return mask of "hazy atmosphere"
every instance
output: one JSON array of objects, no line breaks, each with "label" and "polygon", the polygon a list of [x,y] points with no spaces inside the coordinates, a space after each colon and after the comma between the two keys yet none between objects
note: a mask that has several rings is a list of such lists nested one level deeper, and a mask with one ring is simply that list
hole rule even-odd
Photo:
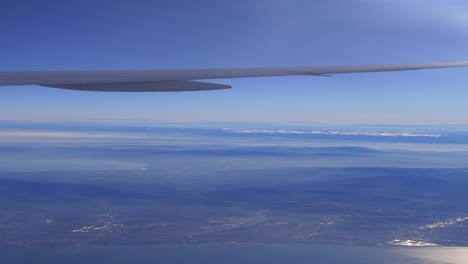
[{"label": "hazy atmosphere", "polygon": [[[373,263],[460,264],[468,260],[468,67],[432,70],[413,63],[458,62],[440,66],[468,66],[468,0],[257,0],[89,1],[18,0],[0,2],[0,231],[0,264],[91,263],[350,263],[369,264]],[[230,85],[233,89],[183,92],[135,92],[135,85],[191,89],[206,78],[231,78],[205,81],[212,83]],[[353,67],[354,71],[305,71],[297,66],[372,65],[376,64],[412,64],[396,67]],[[242,69],[242,75],[229,74],[222,68],[249,68],[254,67],[283,67],[274,74],[262,68],[263,76],[300,74],[292,77],[232,78],[258,75],[253,69]],[[33,85],[8,87],[16,77],[16,84],[35,84],[82,89],[86,85],[133,92],[99,92],[66,90]],[[208,71],[171,71],[145,72],[101,72],[99,79],[94,70],[204,69]],[[48,72],[41,74],[20,71],[63,71],[88,70],[87,75],[58,72],[53,79]],[[425,69],[416,71],[368,73],[371,69]]]},{"label": "hazy atmosphere", "polygon": [[468,127],[400,126],[350,126],[307,124],[196,123],[152,122],[90,122],[86,123],[52,122],[4,122],[0,131],[0,230],[0,259],[6,263],[60,263],[72,259],[77,263],[98,263],[103,259],[118,263],[140,262],[201,263],[291,263],[309,263],[312,259],[325,263],[430,263],[459,263],[466,258],[468,212],[466,187],[467,183]]}]

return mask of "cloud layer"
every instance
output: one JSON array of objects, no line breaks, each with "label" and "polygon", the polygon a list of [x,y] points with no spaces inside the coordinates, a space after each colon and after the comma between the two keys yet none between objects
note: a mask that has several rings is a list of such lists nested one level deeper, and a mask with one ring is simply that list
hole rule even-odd
[{"label": "cloud layer", "polygon": [[398,132],[377,132],[355,131],[351,131],[329,130],[313,130],[309,131],[303,130],[272,130],[250,129],[246,130],[242,129],[224,129],[225,131],[233,133],[258,134],[295,134],[302,135],[306,134],[315,135],[331,135],[354,136],[365,136],[388,137],[418,137],[435,138],[439,138],[444,136],[444,134],[428,134],[420,133]]}]

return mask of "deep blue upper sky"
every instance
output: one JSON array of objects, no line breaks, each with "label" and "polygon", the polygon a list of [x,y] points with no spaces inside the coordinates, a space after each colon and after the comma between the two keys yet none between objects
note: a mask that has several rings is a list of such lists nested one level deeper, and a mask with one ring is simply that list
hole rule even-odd
[{"label": "deep blue upper sky", "polygon": [[[0,71],[42,70],[135,69],[282,66],[312,66],[346,64],[403,63],[468,60],[468,2],[463,0],[325,0],[321,1],[299,0],[255,0],[221,1],[217,0],[127,1],[31,1],[20,0],[0,2],[0,47]],[[228,90],[186,93],[102,93],[69,91],[32,86],[0,87],[0,119],[35,120],[149,119],[153,120],[296,121],[338,123],[356,123],[467,124],[468,69],[447,69],[428,71],[369,74],[339,75],[332,78],[310,77],[290,77],[224,80],[218,82],[234,85],[234,89]]]}]

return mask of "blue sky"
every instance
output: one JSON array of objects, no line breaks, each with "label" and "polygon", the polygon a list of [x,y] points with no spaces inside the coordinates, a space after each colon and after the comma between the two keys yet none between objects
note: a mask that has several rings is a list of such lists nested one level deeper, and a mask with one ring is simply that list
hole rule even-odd
[{"label": "blue sky", "polygon": [[[187,1],[24,1],[1,1],[0,31],[3,35],[0,44],[0,71],[44,70],[140,69],[284,66],[310,66],[352,64],[405,63],[468,60],[468,2],[453,0],[353,0],[295,1],[291,0]],[[412,72],[340,75],[331,78],[313,77],[288,77],[222,80],[217,82],[233,85],[233,89],[227,90],[185,93],[108,93],[71,91],[30,86],[0,87],[0,120],[90,120],[111,119],[197,121],[238,121],[356,123],[435,124],[468,124],[468,68]]]}]

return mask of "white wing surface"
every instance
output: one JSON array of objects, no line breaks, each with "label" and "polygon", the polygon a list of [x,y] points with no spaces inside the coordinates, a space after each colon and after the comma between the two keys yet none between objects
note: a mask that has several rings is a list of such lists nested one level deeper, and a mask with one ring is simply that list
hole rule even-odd
[{"label": "white wing surface", "polygon": [[166,70],[132,70],[88,71],[47,71],[25,72],[0,72],[0,86],[25,85],[37,85],[64,89],[92,91],[146,92],[179,91],[190,91],[211,90],[231,88],[229,85],[201,82],[197,80],[236,78],[283,76],[306,75],[318,76],[338,74],[355,73],[397,71],[429,69],[461,67],[468,67],[468,61],[461,62],[418,64],[343,66],[309,67],[258,68],[192,69]]}]

